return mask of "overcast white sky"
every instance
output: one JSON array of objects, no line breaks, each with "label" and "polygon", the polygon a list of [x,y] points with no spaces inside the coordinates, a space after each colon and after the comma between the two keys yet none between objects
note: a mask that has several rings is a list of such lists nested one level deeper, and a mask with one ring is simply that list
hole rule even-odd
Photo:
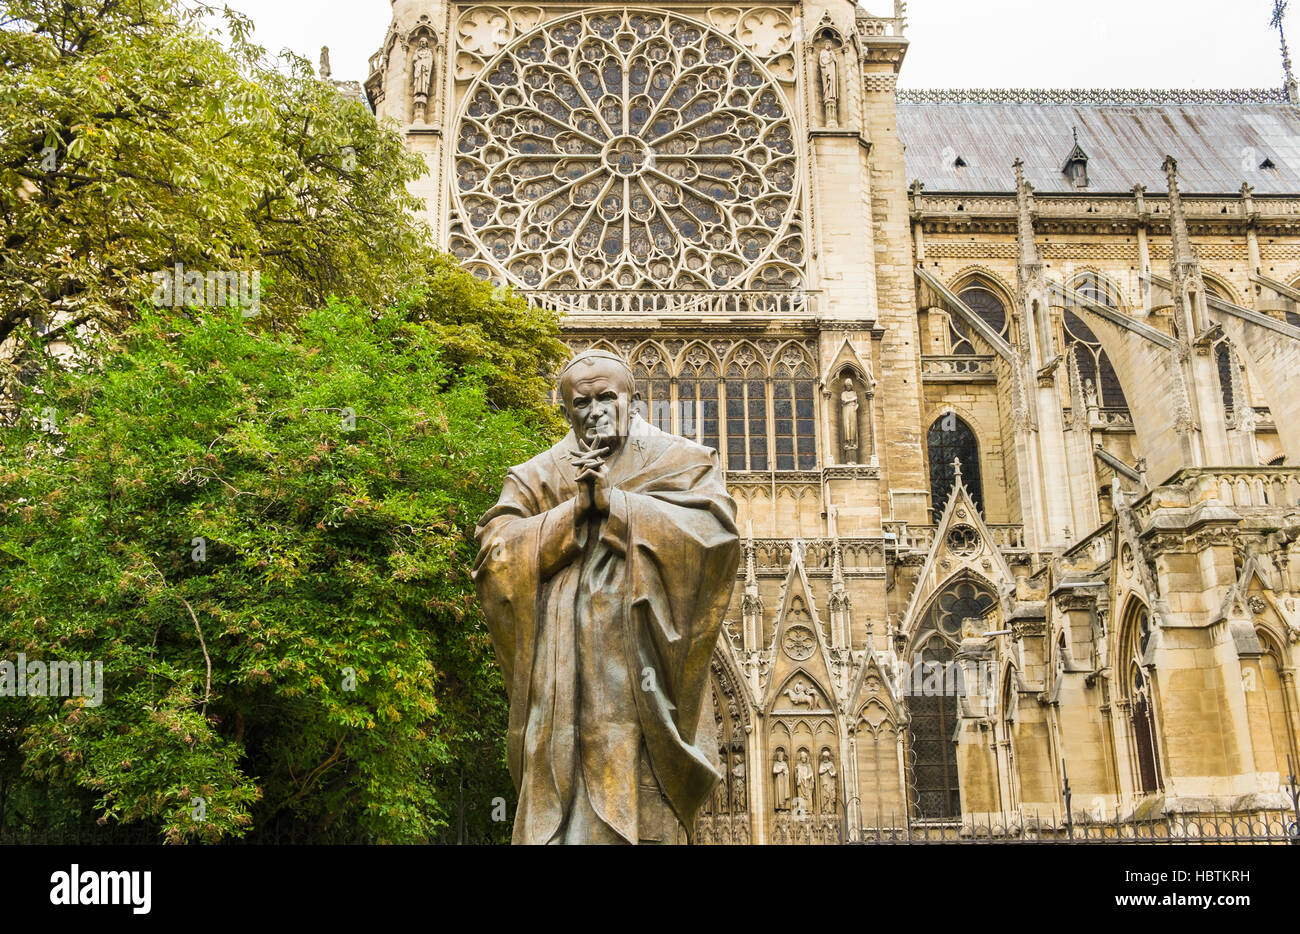
[{"label": "overcast white sky", "polygon": [[[1281,85],[1281,59],[1276,31],[1268,27],[1274,0],[982,0],[910,0],[907,36],[912,41],[900,83],[906,87],[1269,87]],[[316,62],[322,45],[330,46],[334,78],[364,80],[368,58],[382,41],[391,17],[391,0],[226,0],[231,6],[252,16],[258,27],[255,38],[273,52],[286,46]],[[863,5],[874,14],[892,13],[892,0],[869,0]],[[1300,52],[1300,17],[1289,18],[1290,41]]]}]

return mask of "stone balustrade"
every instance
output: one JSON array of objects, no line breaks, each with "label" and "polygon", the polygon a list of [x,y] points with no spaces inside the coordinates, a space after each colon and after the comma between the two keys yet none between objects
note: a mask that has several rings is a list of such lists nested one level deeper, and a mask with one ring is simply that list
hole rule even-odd
[{"label": "stone balustrade", "polygon": [[1213,501],[1240,511],[1250,512],[1288,510],[1300,506],[1300,467],[1225,467],[1221,468],[1189,468],[1181,470],[1170,479],[1142,497],[1133,506],[1136,515],[1145,525],[1157,508],[1184,508],[1202,502]]},{"label": "stone balustrade", "polygon": [[995,380],[994,357],[985,355],[927,355],[922,357],[922,377],[927,381],[942,382]]},{"label": "stone balustrade", "polygon": [[806,290],[630,290],[521,290],[520,294],[532,305],[549,308],[567,315],[663,316],[682,315],[690,316],[781,315],[816,316],[819,305],[819,293]]}]

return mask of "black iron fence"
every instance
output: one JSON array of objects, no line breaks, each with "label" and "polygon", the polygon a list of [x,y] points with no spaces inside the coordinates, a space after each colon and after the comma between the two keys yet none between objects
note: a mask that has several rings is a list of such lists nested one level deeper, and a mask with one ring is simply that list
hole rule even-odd
[{"label": "black iron fence", "polygon": [[1300,844],[1300,828],[1293,813],[1280,810],[1243,812],[1221,811],[1173,814],[1150,820],[1061,820],[1054,816],[1043,820],[1035,815],[984,815],[959,821],[937,822],[883,820],[849,833],[848,844],[1201,844]]}]

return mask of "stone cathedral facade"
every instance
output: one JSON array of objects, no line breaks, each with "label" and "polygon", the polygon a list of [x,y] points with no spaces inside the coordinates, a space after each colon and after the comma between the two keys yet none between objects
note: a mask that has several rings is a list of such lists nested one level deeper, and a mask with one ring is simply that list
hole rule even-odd
[{"label": "stone cathedral facade", "polygon": [[430,170],[417,187],[438,240],[468,268],[560,311],[568,343],[623,353],[637,374],[647,419],[717,449],[738,508],[746,555],[714,663],[711,704],[702,722],[725,777],[697,824],[703,842],[833,842],[883,828],[996,826],[1009,835],[1064,823],[1069,779],[1071,822],[1160,822],[1180,813],[1284,813],[1300,721],[1300,253],[1300,110],[1294,85],[1277,92],[899,92],[907,45],[904,4],[877,16],[847,0],[738,4],[393,0],[393,19],[364,89],[379,118],[397,121]]}]

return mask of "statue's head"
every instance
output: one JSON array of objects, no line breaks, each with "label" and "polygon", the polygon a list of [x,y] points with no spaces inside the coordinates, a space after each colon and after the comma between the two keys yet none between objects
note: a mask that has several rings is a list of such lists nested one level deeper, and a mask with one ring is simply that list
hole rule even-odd
[{"label": "statue's head", "polygon": [[782,761],[786,759],[786,754],[784,748],[778,747],[775,754],[778,761]]},{"label": "statue's head", "polygon": [[420,41],[420,49],[427,49],[429,44],[428,38],[422,38]]},{"label": "statue's head", "polygon": [[800,762],[807,762],[808,758],[808,751],[805,749],[800,749],[798,754]]},{"label": "statue's head", "polygon": [[821,760],[828,760],[832,757],[830,751],[828,748],[824,748],[821,752]]},{"label": "statue's head", "polygon": [[846,377],[843,384],[846,391],[852,391],[853,387],[852,379]]},{"label": "statue's head", "polygon": [[614,453],[628,435],[632,404],[640,398],[632,372],[626,363],[617,355],[604,351],[594,350],[580,353],[560,372],[559,385],[563,411],[577,438],[589,447],[608,447],[610,455]]}]

